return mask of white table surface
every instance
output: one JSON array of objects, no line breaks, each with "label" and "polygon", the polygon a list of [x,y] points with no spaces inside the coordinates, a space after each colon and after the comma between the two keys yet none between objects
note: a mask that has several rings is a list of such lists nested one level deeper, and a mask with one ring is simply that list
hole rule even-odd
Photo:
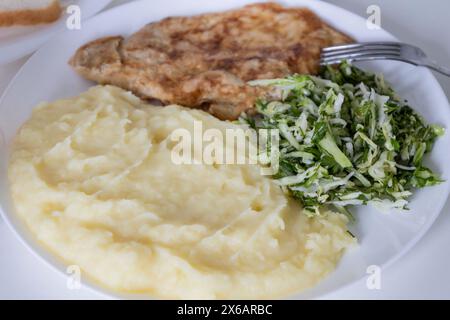
[{"label": "white table surface", "polygon": [[[366,279],[324,297],[331,299],[450,299],[450,253],[448,249],[450,242],[450,200],[446,205],[438,219],[422,240],[407,254],[393,265],[381,273],[381,290],[369,290],[366,286]],[[450,0],[377,0],[326,0],[363,16],[367,16],[366,10],[369,5],[376,4],[381,8],[381,19],[382,27],[394,34],[401,40],[420,46],[432,57],[443,64],[450,67],[450,20],[447,15],[450,10]],[[0,219],[0,299],[98,299],[103,297],[87,288],[72,290],[67,289],[67,278],[50,268],[31,253],[16,239],[11,230]],[[5,66],[0,66],[0,95],[14,75],[27,59],[25,58]],[[450,96],[450,79],[436,75],[449,98]],[[115,0],[109,7],[130,1],[128,0]]]}]

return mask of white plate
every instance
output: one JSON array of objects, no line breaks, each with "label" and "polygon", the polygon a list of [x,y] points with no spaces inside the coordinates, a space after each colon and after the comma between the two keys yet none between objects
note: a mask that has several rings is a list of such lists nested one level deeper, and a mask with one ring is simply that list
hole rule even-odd
[{"label": "white plate", "polygon": [[98,0],[94,1],[90,0],[62,0],[61,2],[64,10],[59,20],[53,23],[34,26],[22,26],[0,27],[0,65],[12,62],[23,57],[39,48],[44,43],[54,34],[64,28],[65,28],[68,15],[65,9],[70,5],[78,5],[81,10],[81,19],[83,20],[92,16],[101,10],[113,0]]},{"label": "white plate", "polygon": [[[60,262],[34,242],[14,213],[9,196],[7,181],[8,146],[18,129],[30,115],[32,108],[41,101],[50,101],[79,94],[93,84],[75,74],[67,64],[68,60],[79,46],[98,37],[113,35],[130,35],[148,22],[158,20],[171,15],[190,15],[204,12],[219,11],[238,7],[253,1],[241,0],[215,1],[205,0],[188,1],[178,0],[153,0],[130,3],[101,14],[84,23],[82,32],[67,32],[62,33],[43,46],[26,64],[12,82],[0,103],[0,126],[6,143],[0,146],[0,202],[3,206],[4,217],[29,248],[59,270],[64,271],[64,267]],[[449,192],[449,182],[445,182],[440,185],[420,190],[415,193],[410,204],[411,210],[407,213],[392,212],[388,214],[383,214],[368,207],[362,207],[357,210],[358,222],[353,228],[359,239],[360,247],[346,253],[335,272],[316,287],[304,293],[295,295],[294,298],[309,298],[324,295],[364,277],[368,266],[373,265],[385,267],[393,262],[410,249],[427,231],[442,209]],[[429,71],[399,62],[378,61],[361,65],[366,69],[382,72],[402,97],[407,98],[413,107],[423,115],[427,121],[450,128],[450,110],[447,99],[438,83]],[[331,24],[360,41],[395,40],[393,36],[382,30],[368,30],[364,19],[344,10],[320,1],[296,0],[284,0],[284,4],[292,6],[306,6],[310,8]],[[450,167],[446,164],[450,147],[450,136],[448,131],[436,144],[431,155],[427,156],[426,163],[448,181],[450,177]],[[95,287],[98,291],[109,294],[101,288]]]}]

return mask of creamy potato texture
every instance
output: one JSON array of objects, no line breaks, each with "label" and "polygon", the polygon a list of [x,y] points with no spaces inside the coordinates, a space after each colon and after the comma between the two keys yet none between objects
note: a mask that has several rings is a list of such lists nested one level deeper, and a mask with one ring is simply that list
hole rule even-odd
[{"label": "creamy potato texture", "polygon": [[234,125],[216,119],[206,113],[177,106],[159,107],[146,105],[133,95],[120,89],[109,87],[95,87],[76,98],[42,104],[35,109],[31,118],[21,129],[15,141],[9,171],[12,194],[17,212],[38,240],[67,263],[79,265],[86,276],[114,291],[145,294],[161,298],[266,298],[281,297],[312,286],[333,269],[344,250],[353,240],[346,231],[346,218],[338,214],[328,214],[321,218],[307,219],[298,203],[286,196],[271,179],[260,175],[259,168],[254,165],[176,165],[171,162],[171,150],[174,146],[169,137],[173,129],[182,128],[193,131],[193,120],[201,120],[204,127],[223,130]]}]

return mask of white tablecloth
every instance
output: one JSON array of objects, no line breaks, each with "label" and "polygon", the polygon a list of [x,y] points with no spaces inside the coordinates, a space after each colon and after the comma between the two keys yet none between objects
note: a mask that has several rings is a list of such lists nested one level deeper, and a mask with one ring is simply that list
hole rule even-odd
[{"label": "white tablecloth", "polygon": [[[366,279],[325,297],[331,299],[391,299],[395,298],[406,299],[450,299],[450,255],[448,248],[450,241],[450,201],[448,201],[441,215],[424,238],[405,256],[388,269],[381,271],[381,290],[369,290],[366,286]],[[24,299],[96,299],[102,297],[86,287],[76,290],[67,290],[66,277],[51,269],[26,249],[0,219],[0,298],[7,299],[17,298]],[[450,68],[450,20],[447,15],[450,10],[450,0],[379,0],[375,2],[380,6],[382,27],[396,35],[400,40],[420,46],[432,57]],[[341,6],[362,16],[367,16],[365,9],[375,1],[369,0],[328,0],[328,2]],[[26,58],[0,68],[0,94],[2,93],[13,76],[26,60]],[[450,79],[437,75],[438,79],[449,97],[450,95]],[[130,1],[128,0],[116,0],[109,7]]]}]

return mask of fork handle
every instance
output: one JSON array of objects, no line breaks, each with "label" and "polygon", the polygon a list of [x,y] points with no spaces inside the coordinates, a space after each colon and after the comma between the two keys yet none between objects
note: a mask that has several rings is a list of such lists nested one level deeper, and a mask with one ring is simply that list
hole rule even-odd
[{"label": "fork handle", "polygon": [[439,64],[434,61],[430,59],[425,59],[427,60],[422,63],[419,65],[427,67],[442,74],[447,76],[450,77],[450,69],[439,65]]}]

